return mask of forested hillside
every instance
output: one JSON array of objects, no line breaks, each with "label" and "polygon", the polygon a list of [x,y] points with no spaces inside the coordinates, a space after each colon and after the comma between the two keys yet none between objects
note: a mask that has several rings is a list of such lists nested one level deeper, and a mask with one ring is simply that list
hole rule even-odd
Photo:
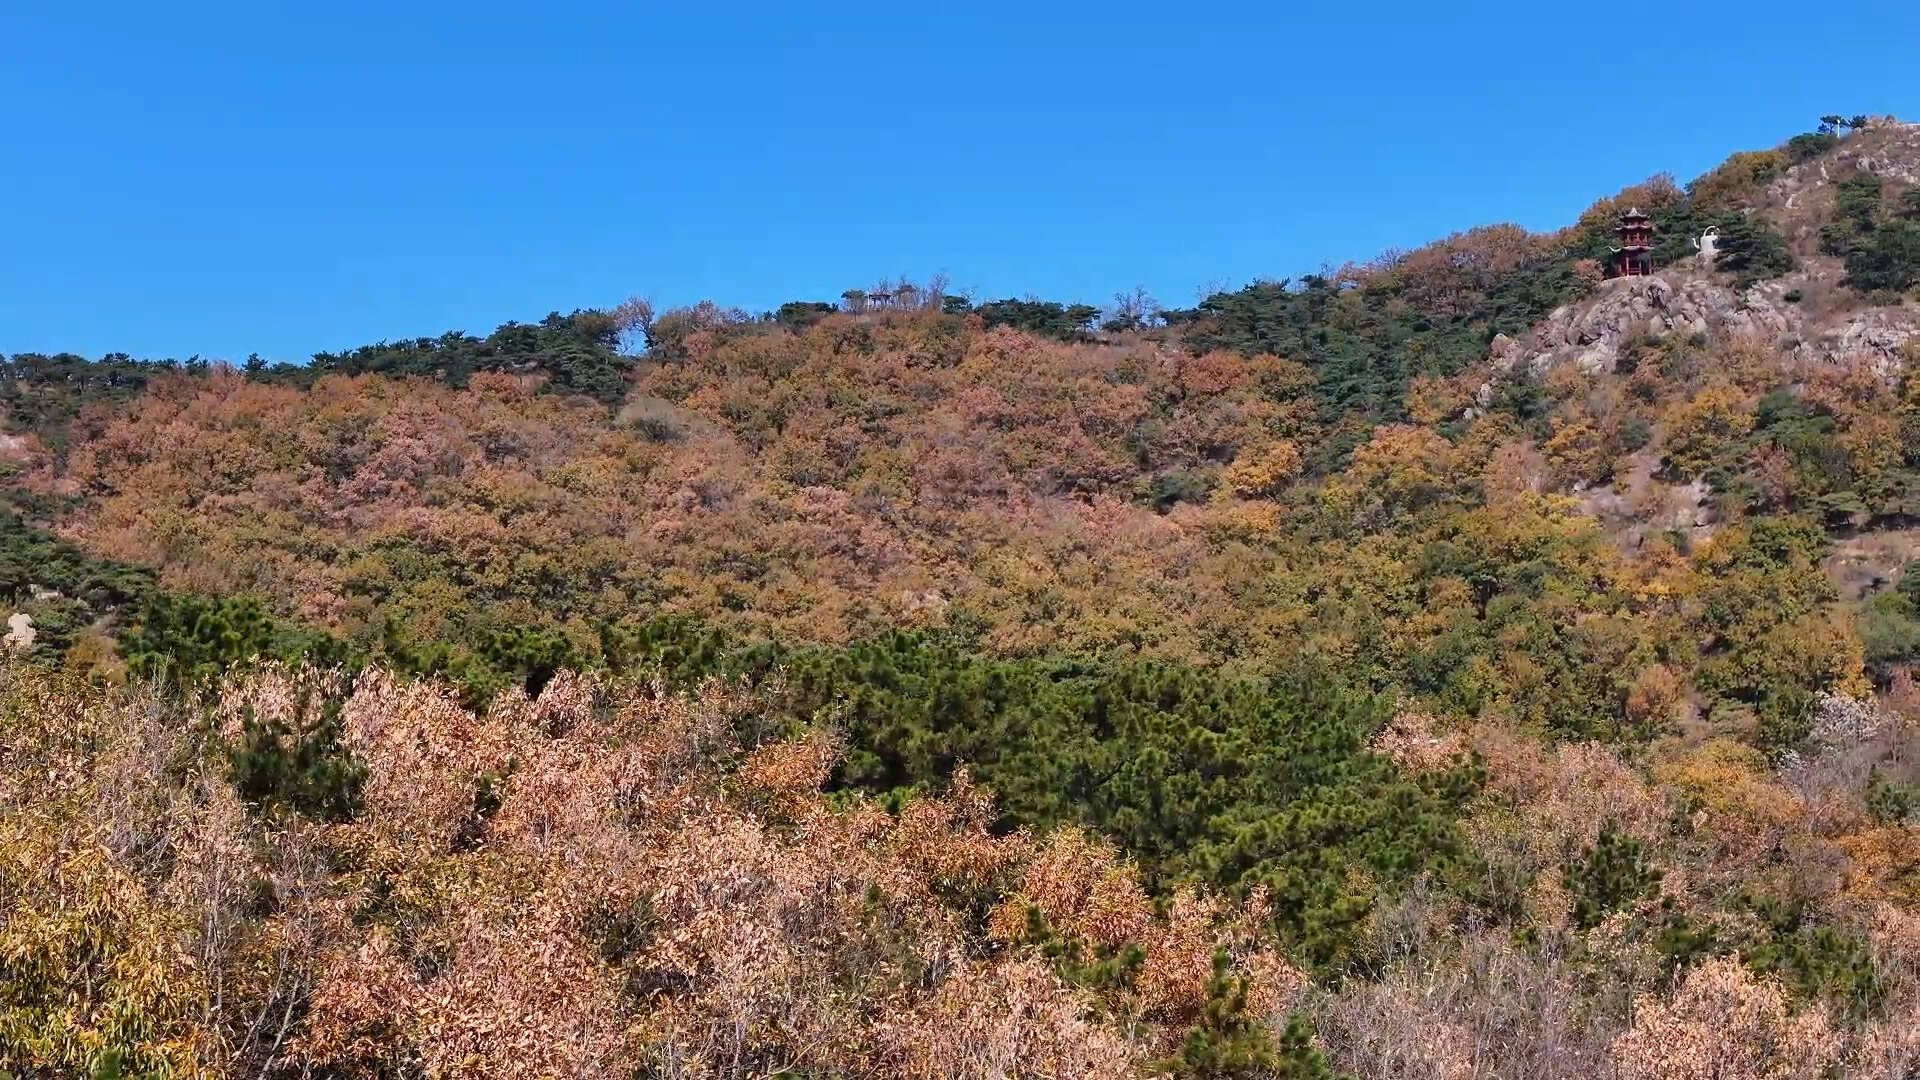
[{"label": "forested hillside", "polygon": [[[1920,571],[1920,128],[1838,116],[1774,149],[1741,153],[1683,187],[1662,175],[1605,199],[1558,233],[1492,225],[1339,269],[1212,294],[1191,308],[954,296],[943,281],[892,281],[755,315],[714,304],[660,312],[644,301],[267,365],[16,355],[0,362],[0,588],[12,613],[0,682],[0,1068],[24,1075],[659,1076],[1908,1077],[1920,1050]],[[1655,222],[1654,277],[1612,278],[1613,224],[1631,206]]]}]

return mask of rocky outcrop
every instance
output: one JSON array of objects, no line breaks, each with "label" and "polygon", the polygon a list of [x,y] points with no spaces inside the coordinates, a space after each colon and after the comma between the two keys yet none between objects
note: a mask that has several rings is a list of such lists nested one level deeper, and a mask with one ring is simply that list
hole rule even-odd
[{"label": "rocky outcrop", "polygon": [[1890,116],[1874,119],[1865,130],[1850,135],[1827,155],[1793,166],[1767,186],[1765,203],[1798,249],[1811,243],[1819,222],[1832,207],[1834,182],[1858,171],[1909,184],[1920,184],[1920,125],[1904,124]]},{"label": "rocky outcrop", "polygon": [[[1866,128],[1848,137],[1820,162],[1807,163],[1814,169],[1824,165],[1823,177],[1858,171],[1913,185],[1920,185],[1920,124],[1901,123],[1895,116],[1882,116],[1871,119]],[[1796,175],[1791,170],[1783,182],[1790,188],[1796,181],[1808,182],[1810,177]]]},{"label": "rocky outcrop", "polygon": [[[1614,369],[1624,344],[1643,335],[1703,335],[1716,342],[1751,336],[1780,349],[1796,367],[1864,363],[1889,380],[1899,374],[1920,346],[1920,306],[1910,302],[1873,308],[1841,284],[1845,271],[1839,261],[1818,252],[1818,229],[1832,214],[1836,181],[1861,170],[1900,183],[1920,185],[1920,126],[1880,116],[1818,158],[1790,168],[1771,184],[1756,211],[1787,234],[1802,266],[1794,273],[1741,292],[1695,257],[1650,276],[1603,281],[1589,296],[1559,309],[1524,336],[1495,338],[1488,357],[1496,372],[1526,370],[1539,374],[1568,363],[1589,374]],[[1483,387],[1482,408],[1492,392]]]},{"label": "rocky outcrop", "polygon": [[1861,361],[1869,363],[1882,378],[1893,379],[1902,371],[1912,349],[1920,345],[1920,308],[1908,303],[1899,307],[1866,309],[1853,314],[1817,340],[1802,342],[1799,348],[1816,359],[1832,362]]},{"label": "rocky outcrop", "polygon": [[1777,347],[1799,366],[1864,363],[1886,379],[1898,377],[1913,350],[1920,347],[1920,306],[1911,303],[1847,310],[1817,319],[1788,297],[1811,282],[1806,272],[1764,283],[1741,293],[1700,270],[1680,270],[1641,278],[1623,278],[1605,282],[1590,297],[1557,310],[1521,339],[1500,335],[1491,343],[1490,360],[1497,373],[1523,368],[1538,375],[1568,362],[1589,375],[1614,369],[1623,345],[1639,336],[1702,335],[1712,341],[1751,336]]},{"label": "rocky outcrop", "polygon": [[1592,297],[1556,310],[1523,340],[1500,336],[1493,342],[1491,359],[1496,370],[1505,372],[1523,366],[1537,374],[1568,362],[1590,374],[1612,369],[1624,344],[1643,335],[1660,337],[1675,333],[1691,335],[1752,335],[1779,342],[1795,337],[1801,327],[1792,306],[1757,289],[1742,294],[1702,273],[1679,272],[1645,277],[1615,279],[1601,284]]}]

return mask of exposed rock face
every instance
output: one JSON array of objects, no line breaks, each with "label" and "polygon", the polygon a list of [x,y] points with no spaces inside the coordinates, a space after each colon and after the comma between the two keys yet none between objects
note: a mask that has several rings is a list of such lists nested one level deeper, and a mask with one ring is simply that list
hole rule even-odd
[{"label": "exposed rock face", "polygon": [[1868,128],[1849,137],[1827,155],[1792,167],[1768,186],[1764,206],[1797,249],[1804,251],[1811,247],[1818,225],[1834,208],[1834,182],[1860,171],[1909,184],[1920,184],[1920,125],[1902,124],[1891,116],[1874,119]]},{"label": "exposed rock face", "polygon": [[1619,278],[1603,283],[1591,297],[1555,311],[1523,342],[1502,335],[1493,342],[1491,359],[1497,371],[1510,371],[1523,364],[1536,374],[1571,361],[1589,375],[1613,368],[1623,343],[1642,335],[1755,335],[1772,341],[1795,337],[1800,329],[1798,314],[1788,305],[1758,288],[1741,294],[1704,274],[1682,271],[1645,277]]},{"label": "exposed rock face", "polygon": [[1803,343],[1801,348],[1815,353],[1817,358],[1835,361],[1858,359],[1867,361],[1881,377],[1891,380],[1901,372],[1907,349],[1920,341],[1920,308],[1907,304],[1896,308],[1877,308],[1856,312],[1819,341]]},{"label": "exposed rock face", "polygon": [[1496,371],[1507,372],[1523,365],[1537,375],[1567,362],[1590,374],[1613,369],[1623,344],[1640,335],[1701,334],[1717,341],[1750,335],[1779,347],[1802,365],[1866,363],[1884,378],[1895,378],[1902,369],[1906,349],[1920,345],[1920,307],[1913,304],[1858,309],[1823,320],[1810,320],[1800,306],[1784,298],[1791,289],[1807,284],[1806,273],[1763,284],[1741,293],[1701,272],[1681,271],[1641,278],[1621,278],[1604,283],[1593,296],[1555,311],[1523,341],[1501,335],[1492,342],[1490,359]]},{"label": "exposed rock face", "polygon": [[1858,170],[1909,184],[1920,184],[1920,124],[1907,124],[1890,115],[1871,119],[1867,128],[1847,138],[1825,158],[1794,167],[1770,186],[1769,194],[1789,195],[1796,188],[1816,187],[1834,177]]},{"label": "exposed rock face", "polygon": [[[1859,300],[1839,285],[1845,271],[1838,261],[1818,253],[1818,226],[1832,215],[1835,182],[1858,170],[1907,184],[1920,185],[1920,127],[1883,116],[1844,140],[1825,156],[1793,167],[1770,185],[1759,211],[1786,233],[1802,264],[1800,271],[1741,292],[1693,258],[1651,276],[1616,279],[1602,283],[1591,295],[1558,310],[1522,338],[1496,337],[1490,349],[1491,366],[1500,373],[1522,368],[1537,374],[1570,362],[1587,374],[1612,369],[1624,343],[1640,335],[1701,334],[1718,341],[1749,335],[1780,348],[1799,365],[1866,363],[1884,378],[1895,378],[1912,349],[1920,347],[1920,306],[1911,302],[1883,307],[1848,307]],[[1786,298],[1795,292],[1827,299],[1843,297],[1840,303],[1804,303]]]}]

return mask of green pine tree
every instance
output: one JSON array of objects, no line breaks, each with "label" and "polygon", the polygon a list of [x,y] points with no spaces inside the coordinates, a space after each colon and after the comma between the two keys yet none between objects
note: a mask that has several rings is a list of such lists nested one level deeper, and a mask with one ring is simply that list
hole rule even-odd
[{"label": "green pine tree", "polygon": [[1232,974],[1230,956],[1222,949],[1215,953],[1205,1009],[1200,1019],[1187,1036],[1178,1055],[1161,1067],[1174,1076],[1196,1080],[1235,1080],[1257,1078],[1287,1080],[1341,1080],[1323,1056],[1312,1044],[1312,1027],[1302,1013],[1292,1013],[1277,1044],[1262,1018],[1253,1015],[1248,1004],[1249,980]]},{"label": "green pine tree", "polygon": [[1643,844],[1609,824],[1603,826],[1596,840],[1581,857],[1568,863],[1563,872],[1563,883],[1574,899],[1574,917],[1577,928],[1585,930],[1597,925],[1610,913],[1653,892],[1663,875],[1653,866]]}]

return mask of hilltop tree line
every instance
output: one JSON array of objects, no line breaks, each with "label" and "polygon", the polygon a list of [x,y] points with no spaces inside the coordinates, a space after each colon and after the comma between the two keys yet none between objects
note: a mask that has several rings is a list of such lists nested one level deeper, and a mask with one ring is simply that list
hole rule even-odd
[{"label": "hilltop tree line", "polygon": [[[691,333],[803,332],[835,314],[937,313],[1068,342],[1091,342],[1104,335],[1162,332],[1195,353],[1220,349],[1297,358],[1313,369],[1324,414],[1356,421],[1338,444],[1346,450],[1359,424],[1404,418],[1398,406],[1414,376],[1452,376],[1482,358],[1493,335],[1518,333],[1586,289],[1606,266],[1620,201],[1595,206],[1574,228],[1534,236],[1508,225],[1472,230],[1427,247],[1296,279],[1257,281],[1236,291],[1212,293],[1191,309],[1166,308],[1138,288],[1104,306],[1027,297],[977,302],[953,291],[943,274],[919,284],[905,277],[843,292],[839,301],[795,300],[758,315],[709,303],[657,313],[649,302],[633,300],[612,309],[550,314],[537,325],[508,322],[483,339],[461,332],[316,354],[307,365],[269,364],[253,355],[241,367],[252,378],[304,386],[325,373],[423,375],[462,385],[476,371],[537,374],[549,392],[584,395],[612,405],[623,398],[641,354],[672,359]],[[1758,192],[1787,169],[1831,150],[1846,131],[1865,130],[1868,119],[1833,116],[1774,150],[1741,153],[1682,189],[1660,179],[1634,191],[1654,219],[1656,265],[1676,265],[1692,257],[1690,241],[1710,227],[1720,230],[1718,268],[1740,289],[1792,272],[1797,263],[1783,236],[1752,211]],[[1876,296],[1896,295],[1920,284],[1920,193],[1864,176],[1841,181],[1836,219],[1821,230],[1821,250],[1847,260],[1846,285]],[[206,360],[143,362],[118,353],[92,363],[70,355],[22,354],[0,362],[0,388],[26,426],[56,430],[78,411],[61,383],[109,398],[134,395],[155,371],[205,372]],[[54,387],[26,395],[21,386]],[[55,422],[36,423],[36,409]]]}]

